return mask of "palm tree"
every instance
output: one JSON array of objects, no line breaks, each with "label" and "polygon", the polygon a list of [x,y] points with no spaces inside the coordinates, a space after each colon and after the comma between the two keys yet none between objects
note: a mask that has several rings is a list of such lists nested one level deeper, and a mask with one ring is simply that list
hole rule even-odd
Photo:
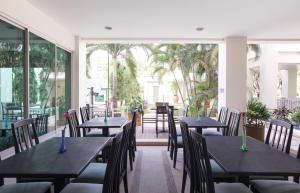
[{"label": "palm tree", "polygon": [[104,50],[108,52],[112,59],[111,61],[112,69],[112,100],[113,108],[117,108],[117,91],[118,87],[117,82],[117,73],[118,67],[124,60],[124,62],[126,66],[129,70],[132,77],[135,78],[137,73],[136,71],[137,65],[131,49],[135,47],[135,45],[131,44],[88,44],[87,47],[87,75],[89,78],[90,61],[90,57],[95,51],[100,50]]}]

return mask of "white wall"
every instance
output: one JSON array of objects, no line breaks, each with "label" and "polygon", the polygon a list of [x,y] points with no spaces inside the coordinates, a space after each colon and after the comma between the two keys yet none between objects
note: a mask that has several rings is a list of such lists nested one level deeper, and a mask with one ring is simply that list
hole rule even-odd
[{"label": "white wall", "polygon": [[74,36],[70,31],[63,26],[54,21],[51,17],[49,17],[45,14],[33,6],[25,0],[0,0],[0,18],[5,20],[12,21],[23,27],[28,28],[32,32],[56,44],[61,47],[70,51],[73,51],[75,47]]}]

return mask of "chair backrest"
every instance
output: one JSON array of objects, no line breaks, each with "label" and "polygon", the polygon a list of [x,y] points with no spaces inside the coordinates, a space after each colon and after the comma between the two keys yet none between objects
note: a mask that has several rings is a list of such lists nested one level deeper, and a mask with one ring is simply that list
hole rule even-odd
[{"label": "chair backrest", "polygon": [[106,169],[104,181],[103,185],[103,189],[102,193],[113,193],[115,192],[115,188],[119,180],[118,179],[118,165],[120,162],[120,156],[123,134],[123,132],[120,132],[114,137],[112,141],[112,145],[109,154],[109,156]]},{"label": "chair backrest", "polygon": [[80,130],[76,127],[80,124],[79,123],[77,115],[76,110],[69,110],[69,111],[65,113],[66,118],[68,123],[69,129],[70,137],[81,137]]},{"label": "chair backrest", "polygon": [[[2,178],[0,178],[0,187],[4,185],[4,179]],[[0,163],[2,159],[1,160],[1,155],[0,158]]]},{"label": "chair backrest", "polygon": [[131,146],[131,148],[134,144],[136,136],[136,111],[132,112],[131,128],[129,136],[129,146]]},{"label": "chair backrest", "polygon": [[231,109],[231,110],[228,122],[227,128],[224,133],[225,136],[236,136],[238,135],[239,123],[240,125],[241,112],[237,110],[233,109]]},{"label": "chair backrest", "polygon": [[[184,161],[184,166],[191,175],[194,175],[191,173],[195,171],[192,170],[191,159],[191,149],[189,131],[188,126],[185,122],[181,121],[180,120],[180,124],[181,130],[183,143]],[[190,179],[193,180],[195,179]]]},{"label": "chair backrest", "polygon": [[38,137],[39,136],[40,136],[47,133],[48,131],[48,121],[49,115],[47,114],[39,114],[35,119],[35,124]]},{"label": "chair backrest", "polygon": [[228,113],[228,108],[226,107],[221,107],[219,114],[218,121],[224,124],[226,124]]},{"label": "chair backrest", "polygon": [[265,143],[270,145],[270,146],[283,152],[289,153],[290,151],[291,142],[293,133],[293,124],[289,123],[285,121],[276,119],[272,119],[270,122],[270,125],[267,134],[266,138]]},{"label": "chair backrest", "polygon": [[[117,186],[115,187],[119,188],[119,186],[124,176],[127,172],[127,155],[130,139],[130,135],[133,131],[133,127],[132,121],[128,121],[123,127],[123,135],[121,145],[120,159],[119,166],[118,177],[119,175]],[[119,192],[118,190],[117,192]]]},{"label": "chair backrest", "polygon": [[172,108],[168,108],[168,112],[167,110],[168,116],[168,124],[171,136],[171,140],[173,140],[176,144],[177,142],[177,132],[175,123],[173,114],[173,110]]},{"label": "chair backrest", "polygon": [[15,153],[19,153],[28,149],[38,144],[39,144],[39,140],[37,134],[35,126],[35,120],[31,118],[30,119],[26,119],[22,120],[16,122],[11,125],[14,141],[15,151]]},{"label": "chair backrest", "polygon": [[202,193],[215,193],[213,180],[212,175],[212,171],[208,154],[207,149],[206,142],[205,138],[195,131],[191,131],[190,138],[191,145],[192,159],[193,160],[192,165],[194,171],[194,182],[197,190]]},{"label": "chair backrest", "polygon": [[82,121],[82,123],[86,122],[86,121],[90,120],[89,109],[87,106],[83,106],[85,107],[80,107],[80,113]]}]

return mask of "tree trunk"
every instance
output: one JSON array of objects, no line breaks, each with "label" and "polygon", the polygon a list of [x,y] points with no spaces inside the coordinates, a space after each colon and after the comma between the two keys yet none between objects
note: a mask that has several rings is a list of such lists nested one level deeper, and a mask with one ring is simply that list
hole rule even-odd
[{"label": "tree trunk", "polygon": [[112,75],[112,106],[114,109],[117,108],[117,60],[116,56],[112,56],[112,68],[113,66]]}]

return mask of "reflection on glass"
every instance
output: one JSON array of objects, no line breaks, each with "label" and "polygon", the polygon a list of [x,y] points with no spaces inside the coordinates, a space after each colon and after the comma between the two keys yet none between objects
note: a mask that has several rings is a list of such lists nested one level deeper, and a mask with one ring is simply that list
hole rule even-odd
[{"label": "reflection on glass", "polygon": [[24,53],[23,49],[24,35],[24,31],[13,26],[7,23],[0,20],[0,103],[1,101],[0,112],[0,151],[12,145],[10,138],[11,134],[10,126],[11,122],[18,120],[23,118],[23,111],[24,113],[23,104],[23,67]]},{"label": "reflection on glass", "polygon": [[56,102],[55,95],[55,45],[31,33],[30,32],[29,44],[30,52],[29,50],[30,62],[30,68],[29,72],[30,76],[29,78],[30,82],[30,97],[29,101],[30,105],[29,113],[32,118],[39,118],[43,120],[41,125],[37,130],[39,135],[41,135],[54,129],[55,129],[55,106]]},{"label": "reflection on glass", "polygon": [[65,118],[64,117],[64,112],[65,112],[69,109],[71,105],[70,102],[71,102],[70,95],[70,87],[71,79],[70,81],[71,67],[71,54],[68,52],[62,49],[57,47],[57,67],[56,65],[57,71],[56,79],[57,81],[57,125],[60,126],[64,125]]}]

